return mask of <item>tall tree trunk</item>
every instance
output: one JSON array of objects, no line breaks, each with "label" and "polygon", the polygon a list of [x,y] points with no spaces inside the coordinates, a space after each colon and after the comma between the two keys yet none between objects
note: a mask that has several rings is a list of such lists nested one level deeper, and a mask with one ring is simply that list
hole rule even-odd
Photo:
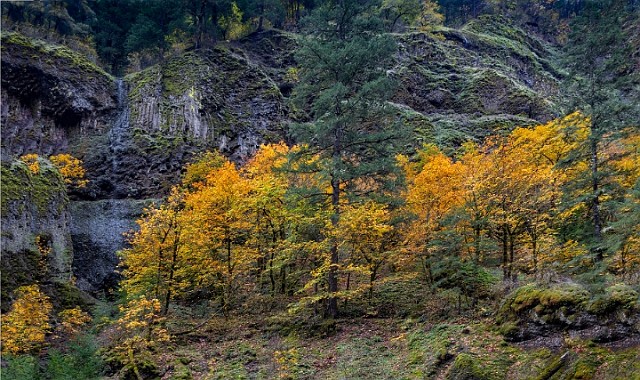
[{"label": "tall tree trunk", "polygon": [[373,295],[373,286],[374,282],[376,279],[377,275],[378,265],[375,265],[372,269],[370,276],[369,291],[368,297],[369,299],[369,303],[371,306]]},{"label": "tall tree trunk", "polygon": [[268,265],[269,267],[269,275],[271,286],[271,291],[275,296],[276,285],[273,268],[273,263],[275,252],[276,251],[272,249]]},{"label": "tall tree trunk", "polygon": [[258,32],[263,30],[263,26],[265,7],[265,1],[263,0],[261,2],[260,0],[259,11],[260,14],[259,19],[259,23],[257,29]]},{"label": "tall tree trunk", "polygon": [[602,223],[600,211],[599,185],[598,146],[598,140],[594,135],[592,126],[592,135],[590,143],[592,188],[592,209],[594,233],[594,239],[596,246],[595,248],[597,253],[596,258],[599,262],[603,259],[602,246],[601,247],[602,239]]},{"label": "tall tree trunk", "polygon": [[176,240],[174,243],[171,262],[167,287],[165,302],[163,311],[163,315],[167,315],[169,310],[170,302],[172,295],[172,283],[174,278],[176,265],[177,265],[177,257],[179,246],[179,240]]},{"label": "tall tree trunk", "polygon": [[475,236],[474,243],[475,251],[473,256],[473,260],[476,265],[480,264],[479,263],[480,252],[481,242],[481,229],[478,225],[474,227],[474,232]]},{"label": "tall tree trunk", "polygon": [[[330,267],[328,273],[328,284],[329,296],[327,304],[327,316],[333,318],[337,317],[338,311],[337,299],[335,295],[338,290],[337,268],[339,260],[338,253],[338,243],[334,237],[331,244],[330,257]],[[332,194],[331,198],[333,210],[333,213],[331,221],[334,228],[338,226],[340,215],[340,179],[338,175],[338,168],[334,167],[331,177],[331,182]],[[341,158],[342,150],[342,126],[339,122],[334,131],[334,138],[332,155],[333,161],[333,165],[337,166]],[[338,98],[334,115],[341,115],[340,103]]]},{"label": "tall tree trunk", "polygon": [[[338,262],[338,242],[334,239],[332,240],[330,252],[330,265],[328,273],[328,286],[329,296],[327,304],[327,316],[333,318],[337,317],[338,311],[337,299],[335,295],[338,290],[337,268]],[[334,209],[334,213],[332,217],[332,223],[334,227],[338,224],[339,216],[339,200],[340,196],[339,181],[333,174],[331,181],[332,191],[332,204]]]},{"label": "tall tree trunk", "polygon": [[195,37],[195,49],[198,49],[202,47],[202,37],[204,33],[204,29],[206,20],[205,15],[206,7],[205,9],[206,0],[200,0],[199,5],[199,9],[196,4],[195,15],[196,28]]},{"label": "tall tree trunk", "polygon": [[536,235],[532,233],[532,249],[533,267],[534,273],[537,277],[538,271],[538,260],[537,253],[538,255],[537,248],[537,237],[533,237]]}]

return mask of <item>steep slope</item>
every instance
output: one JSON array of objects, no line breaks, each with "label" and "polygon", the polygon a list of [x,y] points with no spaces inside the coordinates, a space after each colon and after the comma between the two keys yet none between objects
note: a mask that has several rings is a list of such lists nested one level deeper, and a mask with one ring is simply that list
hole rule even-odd
[{"label": "steep slope", "polygon": [[[467,139],[480,139],[492,133],[511,129],[517,125],[526,125],[548,120],[557,114],[556,105],[559,95],[559,82],[564,72],[556,63],[559,54],[554,47],[514,26],[507,19],[496,16],[483,16],[459,29],[441,28],[432,33],[418,32],[394,35],[398,44],[397,64],[389,74],[397,78],[397,89],[392,101],[404,121],[413,127],[416,147],[425,142],[436,142],[444,146],[456,145]],[[277,84],[286,97],[295,85],[296,65],[295,61],[296,35],[272,30],[251,34],[235,44],[249,60],[260,66]]]},{"label": "steep slope", "polygon": [[397,72],[400,85],[394,101],[405,106],[404,111],[414,120],[419,120],[417,133],[425,139],[434,138],[441,146],[455,145],[468,138],[477,139],[499,131],[550,119],[555,113],[555,103],[558,98],[558,82],[563,72],[553,64],[558,54],[552,47],[513,26],[503,18],[485,16],[471,22],[460,29],[443,28],[432,34],[422,33],[411,33],[397,36],[400,49]]},{"label": "steep slope", "polygon": [[75,144],[92,136],[102,134],[110,128],[110,114],[115,108],[115,87],[113,78],[83,56],[63,46],[55,46],[14,33],[2,33],[2,159],[9,159],[13,156],[29,153],[37,153],[47,155],[69,150]]}]

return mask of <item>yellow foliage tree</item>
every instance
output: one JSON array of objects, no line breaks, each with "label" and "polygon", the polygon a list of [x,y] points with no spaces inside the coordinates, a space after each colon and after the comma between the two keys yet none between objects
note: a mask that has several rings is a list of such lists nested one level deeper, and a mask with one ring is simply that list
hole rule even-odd
[{"label": "yellow foliage tree", "polygon": [[285,293],[287,289],[287,269],[291,270],[292,260],[291,252],[287,246],[287,240],[288,234],[294,223],[294,219],[290,209],[285,205],[289,179],[283,169],[287,162],[287,156],[291,150],[284,144],[262,145],[256,155],[246,166],[243,171],[244,176],[252,183],[252,189],[251,196],[247,200],[254,225],[254,229],[247,242],[259,255],[258,262],[261,272],[268,275],[271,293],[275,294],[279,280],[279,288],[281,293]]},{"label": "yellow foliage tree", "polygon": [[[381,268],[392,256],[395,251],[394,227],[390,224],[391,214],[385,206],[374,201],[370,201],[363,204],[353,204],[344,208],[341,219],[335,227],[332,232],[336,240],[340,242],[339,249],[347,254],[348,259],[342,269],[347,275],[346,293],[358,294],[368,289],[369,299],[371,301],[374,289],[374,283],[377,279]],[[353,274],[357,275],[362,274],[369,278],[364,286],[351,286]]]},{"label": "yellow foliage tree", "polygon": [[67,185],[72,187],[83,188],[88,184],[88,180],[85,177],[86,173],[82,165],[82,161],[68,154],[59,154],[48,157],[50,160],[59,171]]},{"label": "yellow foliage tree", "polygon": [[417,20],[419,29],[423,31],[432,31],[437,27],[442,25],[444,21],[444,16],[440,12],[440,7],[436,1],[430,0],[423,0],[422,9],[419,16]]},{"label": "yellow foliage tree", "polygon": [[76,308],[66,309],[60,312],[58,315],[60,319],[59,331],[64,334],[72,336],[80,332],[82,328],[88,324],[91,320],[91,316],[87,313],[83,311],[78,307],[74,307]]},{"label": "yellow foliage tree", "polygon": [[211,171],[202,185],[195,191],[186,195],[185,202],[183,232],[189,249],[192,262],[199,268],[196,275],[198,282],[219,291],[223,311],[227,313],[237,288],[238,280],[255,261],[257,257],[256,250],[246,244],[252,235],[253,222],[250,216],[249,200],[252,190],[252,185],[236,168],[233,163],[227,162],[219,168]]},{"label": "yellow foliage tree", "polygon": [[417,259],[428,281],[432,279],[430,264],[431,243],[439,230],[443,228],[442,224],[445,218],[450,212],[463,205],[465,198],[464,178],[465,168],[460,162],[455,162],[441,152],[434,146],[426,146],[419,154],[420,159],[417,167],[409,164],[407,160],[403,158],[403,166],[409,182],[405,196],[407,211],[415,215],[415,220],[408,225],[405,231],[405,248],[411,256]]},{"label": "yellow foliage tree", "polygon": [[616,152],[611,155],[615,158],[610,162],[616,173],[615,181],[623,195],[615,204],[616,218],[605,231],[610,252],[614,254],[609,268],[623,276],[630,275],[640,269],[640,133],[629,131],[627,136],[618,142]]},{"label": "yellow foliage tree", "polygon": [[[85,177],[85,171],[82,165],[82,161],[68,154],[57,154],[49,157],[49,160],[61,175],[66,185],[84,189],[88,183]],[[42,160],[38,154],[32,153],[21,156],[19,159],[26,164],[32,174],[39,174],[41,169]],[[46,165],[46,160],[43,161]]]},{"label": "yellow foliage tree", "polygon": [[174,189],[166,202],[156,208],[150,208],[138,222],[139,230],[131,235],[130,239],[131,247],[120,252],[122,272],[125,278],[120,284],[129,299],[151,294],[156,299],[162,301],[162,313],[167,314],[172,298],[185,286],[183,282],[185,277],[189,277],[189,273],[182,273],[185,271],[189,272],[185,248],[182,236],[183,227],[181,221],[182,200],[183,195]]},{"label": "yellow foliage tree", "polygon": [[160,344],[170,341],[170,336],[167,330],[162,326],[164,319],[161,315],[161,304],[158,299],[141,297],[132,299],[124,305],[120,306],[121,317],[117,320],[115,325],[116,335],[111,352],[123,365],[126,371],[132,371],[138,380],[143,379],[140,369],[142,363],[154,361],[154,350]]},{"label": "yellow foliage tree", "polygon": [[34,285],[22,286],[16,290],[16,299],[9,312],[2,317],[2,353],[7,354],[34,353],[44,346],[47,333],[50,331],[49,315],[52,309],[52,305],[48,297],[42,293],[38,285]]}]

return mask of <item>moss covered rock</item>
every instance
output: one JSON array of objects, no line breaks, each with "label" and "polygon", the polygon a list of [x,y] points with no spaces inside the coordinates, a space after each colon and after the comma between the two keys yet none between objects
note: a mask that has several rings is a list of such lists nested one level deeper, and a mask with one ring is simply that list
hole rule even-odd
[{"label": "moss covered rock", "polygon": [[606,287],[602,294],[595,294],[588,291],[581,285],[569,282],[548,284],[533,283],[519,287],[506,297],[497,314],[497,320],[500,332],[509,340],[518,341],[549,335],[562,331],[571,331],[575,336],[600,342],[610,342],[640,335],[640,321],[638,292],[628,285],[616,284]]},{"label": "moss covered rock", "polygon": [[22,161],[15,161],[10,164],[4,162],[1,167],[2,211],[1,223],[2,245],[2,295],[3,305],[16,287],[37,282],[68,282],[71,278],[71,266],[73,255],[69,226],[68,200],[63,180],[59,173],[47,160],[39,159],[39,172],[34,173]]},{"label": "moss covered rock", "polygon": [[504,315],[513,314],[521,314],[532,310],[539,315],[543,316],[554,313],[561,308],[570,308],[575,311],[583,309],[591,294],[581,285],[574,283],[562,283],[547,286],[536,284],[531,284],[520,287],[508,298],[500,309],[500,313]]},{"label": "moss covered rock", "polygon": [[[557,52],[553,47],[529,35],[500,17],[487,16],[473,21],[459,29],[442,28],[433,33],[410,33],[396,36],[399,43],[398,65],[395,71],[400,83],[394,102],[402,104],[430,118],[435,113],[440,122],[440,145],[455,144],[459,139],[482,138],[488,134],[512,129],[516,125],[525,125],[547,120],[555,115],[555,103],[559,95],[559,81],[563,74],[554,63],[557,59]],[[486,122],[492,119],[501,119],[505,122]],[[456,132],[459,136],[451,139]]]},{"label": "moss covered rock", "polygon": [[592,300],[588,306],[589,312],[600,315],[604,315],[609,314],[617,310],[624,311],[638,311],[640,308],[640,294],[630,286],[625,284],[615,284],[605,289],[606,290],[603,295]]},{"label": "moss covered rock", "polygon": [[261,68],[250,61],[237,49],[219,46],[213,49],[186,53],[172,58],[160,64],[125,77],[126,106],[121,111],[127,114],[113,125],[109,143],[114,156],[110,160],[114,164],[104,169],[111,174],[103,179],[110,182],[111,192],[116,198],[129,197],[140,198],[166,194],[169,188],[179,180],[180,171],[195,153],[205,150],[217,150],[238,163],[242,163],[252,156],[261,143],[281,141],[284,137],[286,118],[286,107],[278,86]]}]

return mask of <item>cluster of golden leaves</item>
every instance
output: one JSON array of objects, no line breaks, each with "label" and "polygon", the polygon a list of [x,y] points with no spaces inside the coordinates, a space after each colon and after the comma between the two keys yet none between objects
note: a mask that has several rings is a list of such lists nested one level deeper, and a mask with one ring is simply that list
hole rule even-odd
[{"label": "cluster of golden leaves", "polygon": [[[85,178],[86,172],[82,165],[82,161],[68,154],[51,155],[48,159],[59,172],[67,186],[79,188],[85,188],[89,181]],[[41,159],[38,154],[31,153],[22,156],[18,159],[26,164],[31,173],[35,175],[39,175],[41,168]]]},{"label": "cluster of golden leaves", "polygon": [[[570,198],[577,199],[583,196],[585,189],[577,186],[573,189],[566,184],[590,177],[590,164],[587,157],[576,154],[590,139],[590,119],[577,112],[532,128],[517,128],[508,136],[491,138],[481,146],[466,144],[459,155],[453,158],[446,156],[434,146],[427,146],[421,152],[418,162],[410,162],[407,157],[399,157],[409,182],[405,197],[408,210],[417,216],[406,232],[407,250],[415,255],[429,255],[429,243],[445,228],[455,228],[465,239],[466,254],[470,257],[481,256],[479,239],[492,234],[496,236],[505,233],[516,240],[518,254],[529,259],[522,269],[539,270],[542,265],[566,262],[586,252],[586,248],[573,241],[561,243],[554,238],[557,226],[572,216],[584,214],[589,207],[583,202],[577,202],[569,207],[563,205],[563,191],[570,189]],[[640,135],[631,134],[627,138],[615,141],[602,152],[601,161],[610,163],[615,172],[611,179],[628,192],[638,181],[640,169]],[[578,158],[562,165],[572,153]],[[473,229],[480,225],[483,233],[473,233]],[[633,238],[627,244],[634,244]]]}]

